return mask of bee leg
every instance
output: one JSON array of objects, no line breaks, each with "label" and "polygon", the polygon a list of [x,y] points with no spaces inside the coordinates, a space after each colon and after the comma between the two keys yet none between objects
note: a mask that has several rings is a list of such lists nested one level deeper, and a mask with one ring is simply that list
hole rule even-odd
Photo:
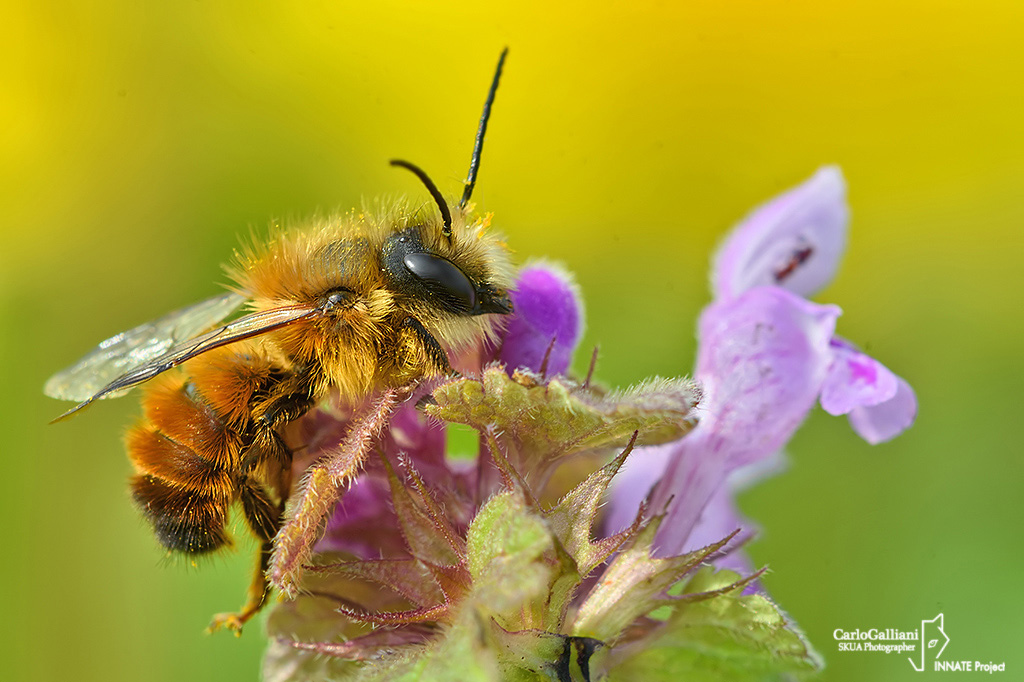
[{"label": "bee leg", "polygon": [[244,451],[240,465],[240,471],[244,474],[251,474],[261,462],[275,462],[283,468],[290,464],[291,451],[284,440],[276,430],[271,428],[264,428],[257,426],[253,431],[252,441]]},{"label": "bee leg", "polygon": [[407,317],[402,326],[411,331],[416,338],[420,341],[429,361],[435,369],[437,374],[456,374],[451,366],[446,352],[433,335],[414,317]]},{"label": "bee leg", "polygon": [[315,402],[308,393],[289,393],[281,395],[277,395],[258,406],[254,413],[254,419],[262,428],[275,428],[301,417],[314,406]]},{"label": "bee leg", "polygon": [[273,544],[268,541],[262,544],[257,558],[257,562],[252,581],[248,589],[246,602],[240,611],[220,613],[214,615],[206,631],[211,633],[223,627],[233,631],[236,636],[241,636],[242,629],[246,622],[259,612],[265,604],[270,594],[271,586],[266,576],[273,550]]},{"label": "bee leg", "polygon": [[273,539],[280,527],[281,510],[272,503],[263,487],[250,480],[243,480],[240,485],[241,491],[240,498],[245,519],[252,530],[262,542],[255,571],[247,593],[247,599],[241,610],[236,613],[225,613],[215,614],[207,632],[212,632],[221,627],[226,627],[240,636],[243,625],[253,616],[257,614],[267,601],[271,587],[266,575],[273,549]]},{"label": "bee leg", "polygon": [[241,470],[246,473],[251,472],[261,458],[268,456],[287,468],[291,464],[291,451],[277,432],[277,428],[302,416],[314,406],[315,402],[307,393],[287,392],[272,397],[256,406],[253,411],[254,431],[253,443],[243,457],[241,464]]},{"label": "bee leg", "polygon": [[358,474],[367,456],[397,405],[409,395],[401,389],[387,389],[366,409],[352,420],[349,432],[337,448],[325,455],[307,471],[291,504],[289,513],[275,541],[269,572],[270,582],[291,598],[296,595],[303,566],[312,554],[314,544],[318,540],[324,521],[333,510],[344,486],[350,483]]},{"label": "bee leg", "polygon": [[280,528],[281,510],[271,502],[270,498],[263,486],[250,479],[241,480],[241,490],[240,499],[245,520],[258,539],[265,543],[271,542]]}]

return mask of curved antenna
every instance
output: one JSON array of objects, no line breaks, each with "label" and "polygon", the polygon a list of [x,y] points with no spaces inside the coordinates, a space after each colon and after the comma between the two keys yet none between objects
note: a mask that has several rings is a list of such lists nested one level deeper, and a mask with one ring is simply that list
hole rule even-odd
[{"label": "curved antenna", "polygon": [[452,219],[450,210],[441,193],[436,186],[423,170],[417,166],[407,161],[396,159],[390,160],[390,165],[404,168],[410,171],[416,175],[426,187],[439,208],[443,221],[442,234],[445,236],[450,246],[452,242]]},{"label": "curved antenna", "polygon": [[472,156],[463,194],[459,204],[460,209],[465,207],[470,198],[476,183],[484,139],[493,103],[505,60],[508,53],[507,46],[501,53],[493,79],[487,96],[477,132]]}]

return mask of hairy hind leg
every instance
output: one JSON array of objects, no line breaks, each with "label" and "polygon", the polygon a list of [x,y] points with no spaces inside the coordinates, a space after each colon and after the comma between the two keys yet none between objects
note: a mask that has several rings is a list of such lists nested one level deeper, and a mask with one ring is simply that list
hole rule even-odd
[{"label": "hairy hind leg", "polygon": [[263,487],[252,481],[244,481],[240,498],[245,519],[252,531],[261,541],[254,573],[246,595],[246,600],[239,612],[228,612],[215,614],[207,630],[212,632],[222,627],[232,630],[239,637],[245,623],[259,612],[266,603],[270,595],[271,587],[266,575],[273,550],[273,539],[279,529],[284,503],[279,506],[272,504]]},{"label": "hairy hind leg", "polygon": [[245,603],[238,612],[227,612],[215,614],[206,630],[209,634],[223,627],[229,629],[240,637],[244,624],[259,612],[266,603],[269,597],[271,587],[266,575],[273,549],[273,542],[267,541],[262,544],[257,557],[257,563],[252,580],[248,589]]}]

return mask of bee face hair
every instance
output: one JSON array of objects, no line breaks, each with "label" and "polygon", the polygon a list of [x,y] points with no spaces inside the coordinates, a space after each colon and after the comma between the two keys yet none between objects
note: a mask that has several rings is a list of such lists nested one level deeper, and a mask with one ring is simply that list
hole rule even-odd
[{"label": "bee face hair", "polygon": [[[396,385],[408,379],[407,371],[390,372],[389,363],[376,360],[399,352],[400,336],[394,331],[411,319],[423,342],[431,346],[430,336],[445,350],[460,350],[473,341],[494,337],[501,315],[512,312],[507,292],[513,271],[505,244],[483,219],[461,210],[452,215],[450,242],[434,210],[412,210],[404,203],[338,218],[319,219],[300,226],[246,252],[230,271],[238,289],[252,297],[254,310],[271,310],[285,305],[307,303],[323,306],[327,298],[334,296],[334,302],[325,316],[292,325],[274,334],[288,356],[319,368],[317,383],[341,385],[343,394],[360,395],[376,386]],[[445,369],[430,367],[432,360],[426,356],[421,363],[427,376]]]}]

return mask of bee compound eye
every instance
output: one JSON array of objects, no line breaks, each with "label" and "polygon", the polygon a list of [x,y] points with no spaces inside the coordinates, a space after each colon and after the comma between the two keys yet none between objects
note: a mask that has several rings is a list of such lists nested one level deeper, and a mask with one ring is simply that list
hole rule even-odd
[{"label": "bee compound eye", "polygon": [[475,309],[477,301],[475,288],[467,276],[455,265],[448,260],[429,253],[418,252],[405,255],[403,261],[406,269],[416,278],[425,284],[430,292],[437,295],[454,310],[461,312],[469,312]]}]

